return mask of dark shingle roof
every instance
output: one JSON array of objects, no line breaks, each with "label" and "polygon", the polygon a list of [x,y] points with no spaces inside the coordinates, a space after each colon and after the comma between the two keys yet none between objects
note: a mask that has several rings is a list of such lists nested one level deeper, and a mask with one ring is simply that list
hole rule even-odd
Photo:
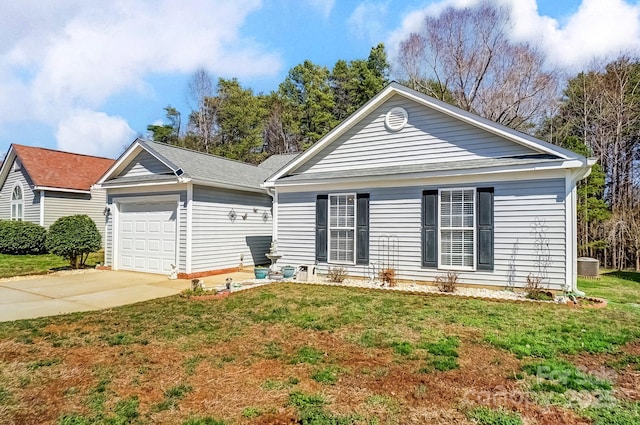
[{"label": "dark shingle roof", "polygon": [[272,173],[268,170],[253,165],[183,148],[155,142],[145,141],[140,141],[141,145],[153,153],[165,159],[175,167],[182,169],[184,175],[193,179],[214,183],[252,188],[260,188],[261,183]]}]

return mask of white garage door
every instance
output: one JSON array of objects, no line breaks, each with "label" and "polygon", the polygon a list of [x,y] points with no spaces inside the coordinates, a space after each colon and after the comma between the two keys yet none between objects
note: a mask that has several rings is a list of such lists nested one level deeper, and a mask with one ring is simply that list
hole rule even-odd
[{"label": "white garage door", "polygon": [[120,209],[119,234],[119,242],[118,246],[119,256],[118,269],[164,274],[168,274],[171,270],[171,264],[176,264],[176,202],[170,203],[128,204],[121,204]]}]

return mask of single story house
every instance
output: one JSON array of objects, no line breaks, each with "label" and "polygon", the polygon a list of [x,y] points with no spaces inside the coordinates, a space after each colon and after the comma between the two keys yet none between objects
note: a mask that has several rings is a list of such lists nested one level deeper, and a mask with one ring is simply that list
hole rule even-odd
[{"label": "single story house", "polygon": [[540,278],[551,290],[576,289],[576,183],[588,175],[595,161],[482,118],[395,83],[391,84],[313,146],[267,179],[263,185],[274,194],[274,237],[282,257],[278,264],[315,264],[320,273],[326,273],[330,267],[345,267],[350,276],[374,278],[387,268],[402,280],[431,282],[450,271],[456,272],[460,283],[499,287],[524,287],[528,278]]},{"label": "single story house", "polygon": [[166,144],[136,139],[98,181],[97,186],[107,191],[105,266],[115,269],[164,274],[176,272],[179,278],[197,277],[237,270],[241,267],[269,263],[265,255],[270,250],[272,225],[272,198],[260,184],[287,160],[287,156],[271,158],[260,166],[256,166]]},{"label": "single story house", "polygon": [[93,219],[102,234],[104,230],[104,211],[106,200],[105,190],[91,188],[98,178],[114,163],[113,159],[71,153],[43,148],[12,144],[0,169],[0,219],[28,221],[39,224],[47,228],[60,217],[76,214],[86,214]]}]

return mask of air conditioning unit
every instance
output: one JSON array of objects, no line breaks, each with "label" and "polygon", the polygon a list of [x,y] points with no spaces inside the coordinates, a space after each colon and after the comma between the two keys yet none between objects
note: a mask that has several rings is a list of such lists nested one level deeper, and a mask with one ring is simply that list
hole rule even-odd
[{"label": "air conditioning unit", "polygon": [[595,278],[599,277],[599,262],[597,259],[586,257],[579,257],[577,260],[577,275],[584,277]]}]

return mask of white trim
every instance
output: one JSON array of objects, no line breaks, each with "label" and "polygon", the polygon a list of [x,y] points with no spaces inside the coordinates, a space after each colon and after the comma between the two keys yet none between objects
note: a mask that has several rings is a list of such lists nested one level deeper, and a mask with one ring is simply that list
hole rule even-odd
[{"label": "white trim", "polygon": [[[11,221],[25,221],[25,196],[24,187],[21,182],[16,182],[12,187],[10,194],[10,214],[9,216]],[[19,218],[14,217],[14,205],[20,205],[20,211],[21,213]],[[16,188],[20,188],[20,194],[21,198],[18,200],[14,200],[13,196],[16,190]]]},{"label": "white trim", "polygon": [[118,251],[119,233],[120,207],[124,204],[131,204],[140,203],[144,204],[151,203],[162,203],[174,201],[176,204],[176,230],[175,265],[179,268],[178,259],[179,261],[180,222],[180,194],[167,194],[165,195],[135,196],[136,197],[121,197],[119,198],[115,196],[112,198],[111,211],[113,219],[112,230],[112,270],[119,270],[119,255]]},{"label": "white trim", "polygon": [[494,175],[501,175],[519,172],[545,172],[553,170],[563,170],[576,167],[581,164],[577,161],[569,161],[559,160],[553,162],[534,164],[502,166],[431,171],[422,171],[410,173],[405,173],[381,175],[374,175],[347,177],[324,178],[318,177],[317,179],[290,181],[266,182],[262,185],[267,188],[314,185],[321,181],[325,184],[330,184],[348,182],[356,183],[361,182],[365,182],[370,186],[374,181],[376,184],[394,181],[413,180],[421,178],[447,178],[463,176]]},{"label": "white trim", "polygon": [[40,213],[39,222],[40,226],[44,226],[45,210],[45,191],[44,189],[40,189],[40,196],[39,200],[40,206]]},{"label": "white trim", "polygon": [[[357,245],[357,194],[354,192],[350,192],[346,193],[328,193],[327,212],[327,264],[356,265]],[[353,197],[354,214],[353,215],[353,225],[351,229],[344,227],[339,227],[335,230],[353,230],[353,261],[349,262],[348,261],[332,260],[331,257],[331,234],[332,230],[331,221],[331,198],[340,196]]]},{"label": "white trim", "polygon": [[[477,187],[449,187],[447,188],[438,188],[437,221],[437,228],[438,236],[437,240],[438,244],[438,270],[476,271],[477,267],[477,257],[478,253],[477,240],[477,209],[476,205],[477,201]],[[443,253],[442,248],[442,216],[441,199],[443,191],[451,192],[456,191],[469,191],[469,190],[473,192],[473,198],[472,202],[473,210],[473,223],[472,227],[473,235],[473,253],[472,258],[473,264],[471,267],[462,265],[462,266],[448,265],[442,264],[442,257]],[[458,230],[468,230],[468,227],[463,226]],[[447,228],[453,230],[454,230],[452,225]]]},{"label": "white trim", "polygon": [[279,193],[277,188],[276,188],[269,192],[272,196],[272,241],[278,241],[278,217],[279,197]]},{"label": "white trim", "polygon": [[33,190],[38,190],[45,191],[43,190],[52,191],[70,193],[90,194],[91,192],[90,190],[72,189],[64,188],[60,188],[44,186],[35,186],[34,185]]},{"label": "white trim", "polygon": [[257,193],[266,194],[268,190],[265,188],[255,187],[251,187],[240,185],[235,185],[204,180],[198,179],[190,179],[193,183],[198,185],[212,187],[242,191]]},{"label": "white trim", "polygon": [[[193,225],[193,183],[189,183],[187,187],[186,204],[186,256],[185,273],[190,274],[192,271],[192,241],[193,237],[192,233]],[[179,233],[177,228],[176,234],[179,239]]]},{"label": "white trim", "polygon": [[337,190],[346,191],[373,188],[426,186],[449,185],[467,185],[479,183],[510,181],[535,180],[555,178],[564,178],[566,170],[558,169],[535,172],[525,171],[498,173],[486,173],[452,176],[442,176],[432,177],[427,174],[420,173],[405,175],[398,179],[392,178],[398,176],[373,176],[366,179],[334,179],[317,182],[311,181],[298,185],[278,185],[277,190],[281,193],[316,191],[326,191]]}]

